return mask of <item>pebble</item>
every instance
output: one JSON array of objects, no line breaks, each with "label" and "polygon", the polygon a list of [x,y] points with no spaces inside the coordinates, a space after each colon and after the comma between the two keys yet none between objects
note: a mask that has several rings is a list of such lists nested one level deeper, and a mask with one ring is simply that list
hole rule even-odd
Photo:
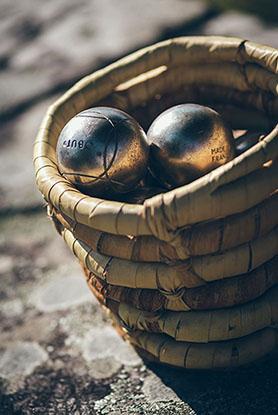
[{"label": "pebble", "polygon": [[134,366],[140,365],[142,361],[133,348],[119,336],[113,327],[108,326],[92,328],[86,335],[84,341],[81,345],[83,353],[84,358],[89,362],[93,360],[101,358],[104,359],[108,357],[111,357],[115,359],[119,362],[125,365]]},{"label": "pebble", "polygon": [[118,360],[110,356],[108,356],[104,358],[97,358],[91,361],[90,362],[88,366],[89,366],[89,375],[93,378],[97,380],[107,379],[111,378],[120,370],[122,365],[121,364]]},{"label": "pebble", "polygon": [[36,367],[40,365],[47,360],[48,356],[46,352],[38,343],[34,342],[17,342],[9,346],[0,357],[0,376],[8,380],[12,381],[16,378],[29,375],[33,372]]},{"label": "pebble", "polygon": [[49,281],[39,287],[33,296],[32,301],[37,309],[44,312],[51,312],[59,310],[64,310],[84,303],[92,300],[92,295],[85,281],[81,275],[69,275],[55,278],[53,277],[49,279]]},{"label": "pebble", "polygon": [[12,257],[8,255],[0,255],[0,275],[3,275],[8,273],[12,271],[14,265],[14,261]]},{"label": "pebble", "polygon": [[9,300],[11,301],[2,302],[0,305],[0,312],[7,318],[11,318],[16,317],[22,315],[23,309],[24,309],[22,301],[19,299]]}]

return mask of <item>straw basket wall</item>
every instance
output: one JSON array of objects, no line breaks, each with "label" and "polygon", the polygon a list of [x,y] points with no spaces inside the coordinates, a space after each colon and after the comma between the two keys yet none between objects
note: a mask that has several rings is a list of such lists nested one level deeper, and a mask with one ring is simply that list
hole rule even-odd
[{"label": "straw basket wall", "polygon": [[[273,352],[277,345],[277,326],[278,318],[277,300],[278,204],[277,186],[278,182],[278,128],[276,124],[278,112],[278,50],[236,38],[216,37],[182,37],[165,41],[142,49],[82,79],[49,108],[40,128],[34,147],[34,161],[37,184],[48,204],[49,213],[66,243],[82,264],[90,287],[101,303],[106,306],[126,337],[149,357],[164,363],[193,369],[233,367],[245,364]],[[81,193],[60,174],[56,162],[56,144],[61,128],[77,113],[87,108],[100,105],[114,106],[131,114],[146,128],[161,111],[176,103],[195,102],[211,106],[219,111],[235,129],[265,131],[264,138],[240,156],[190,184],[150,198],[139,204],[119,202],[91,197]]]}]

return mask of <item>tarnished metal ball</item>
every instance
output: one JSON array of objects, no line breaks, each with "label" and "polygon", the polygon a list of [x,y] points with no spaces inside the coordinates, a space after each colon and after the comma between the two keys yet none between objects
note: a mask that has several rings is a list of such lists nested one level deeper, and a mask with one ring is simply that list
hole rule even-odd
[{"label": "tarnished metal ball", "polygon": [[261,132],[251,131],[252,132],[247,132],[243,134],[235,140],[236,151],[237,155],[239,155],[250,149],[253,146],[259,142],[264,136],[265,135]]},{"label": "tarnished metal ball", "polygon": [[94,107],[81,112],[72,118],[64,127],[58,139],[57,148],[58,167],[62,175],[86,193],[105,196],[108,192],[117,193],[124,193],[134,188],[147,171],[149,147],[146,139],[146,135],[136,120],[121,110],[107,107]]},{"label": "tarnished metal ball", "polygon": [[186,184],[196,179],[231,160],[235,155],[235,148],[234,139],[231,131],[217,112],[207,107],[195,104],[183,104],[172,107],[160,114],[152,123],[147,133],[147,138],[150,145],[150,169],[155,178],[159,180],[162,185],[169,189]]}]

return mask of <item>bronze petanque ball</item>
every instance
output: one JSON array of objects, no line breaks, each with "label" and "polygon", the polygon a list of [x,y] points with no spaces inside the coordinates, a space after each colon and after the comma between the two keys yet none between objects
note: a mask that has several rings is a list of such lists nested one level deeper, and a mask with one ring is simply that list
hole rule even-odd
[{"label": "bronze petanque ball", "polygon": [[136,120],[121,110],[107,107],[94,107],[81,112],[72,118],[64,127],[58,139],[57,150],[58,166],[61,174],[74,184],[80,190],[92,195],[103,196],[109,194],[125,193],[134,188],[145,174],[147,170],[149,147],[146,139],[146,135]]},{"label": "bronze petanque ball", "polygon": [[207,107],[195,104],[182,104],[170,108],[163,112],[153,121],[147,133],[147,137],[150,148],[150,169],[155,178],[159,180],[162,185],[169,189],[189,183],[234,158],[235,154],[235,148],[234,139],[231,131],[217,112]]}]

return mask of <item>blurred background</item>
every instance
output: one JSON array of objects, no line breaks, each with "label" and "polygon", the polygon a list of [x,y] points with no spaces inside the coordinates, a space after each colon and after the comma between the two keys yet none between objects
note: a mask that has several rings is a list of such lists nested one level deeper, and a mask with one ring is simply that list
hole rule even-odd
[{"label": "blurred background", "polygon": [[[218,391],[212,397],[207,390],[208,377],[199,378],[191,374],[181,378],[174,369],[167,372],[160,368],[156,373],[143,365],[135,353],[119,339],[100,311],[81,277],[81,270],[56,234],[46,216],[41,196],[35,188],[32,161],[32,146],[40,123],[48,105],[83,76],[139,48],[174,36],[204,34],[234,35],[278,48],[278,5],[276,0],[116,0],[0,0],[0,241],[0,325],[0,414],[67,414],[107,413],[111,414],[230,413],[273,413],[267,409],[274,406],[274,365],[256,367],[256,372],[245,371],[240,375],[233,374],[228,378],[209,375],[209,382]],[[251,375],[260,372],[260,383]],[[246,402],[246,393],[253,397]]]}]

